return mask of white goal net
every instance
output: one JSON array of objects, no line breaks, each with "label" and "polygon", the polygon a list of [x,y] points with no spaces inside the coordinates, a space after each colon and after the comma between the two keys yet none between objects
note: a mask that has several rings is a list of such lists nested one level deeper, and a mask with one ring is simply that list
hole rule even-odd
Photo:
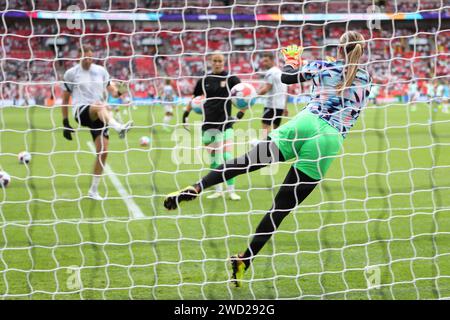
[{"label": "white goal net", "polygon": [[[7,0],[0,3],[0,295],[2,299],[430,299],[450,299],[450,131],[449,94],[450,0],[281,0],[155,0],[79,1]],[[276,65],[283,67],[280,50],[292,43],[303,47],[304,61],[336,59],[338,39],[345,31],[358,31],[366,38],[366,50],[360,65],[373,77],[370,101],[346,139],[340,154],[314,192],[286,218],[244,275],[242,288],[232,286],[229,257],[246,249],[261,219],[271,207],[292,161],[237,177],[233,188],[240,201],[230,200],[231,188],[226,183],[216,199],[209,199],[217,189],[208,189],[195,201],[184,203],[177,210],[168,211],[162,206],[165,195],[198,181],[225,157],[210,157],[205,147],[205,136],[201,134],[202,115],[191,112],[186,125],[181,124],[184,112],[193,95],[195,83],[211,71],[211,52],[223,53],[226,71],[258,90],[268,82],[262,56],[272,54]],[[79,49],[89,44],[93,49],[93,62],[106,68],[112,82],[126,89],[120,99],[104,93],[109,113],[119,124],[133,121],[133,126],[123,140],[110,128],[107,160],[99,177],[98,201],[87,197],[92,183],[96,148],[88,127],[79,125],[69,108],[69,121],[74,130],[71,141],[64,139],[62,110],[66,71],[80,62]],[[232,157],[243,155],[261,135],[264,106],[273,95],[264,94],[236,121],[227,154]],[[287,113],[282,113],[282,125],[301,111],[310,100],[311,82],[287,86]],[[240,110],[233,107],[233,117]]]}]

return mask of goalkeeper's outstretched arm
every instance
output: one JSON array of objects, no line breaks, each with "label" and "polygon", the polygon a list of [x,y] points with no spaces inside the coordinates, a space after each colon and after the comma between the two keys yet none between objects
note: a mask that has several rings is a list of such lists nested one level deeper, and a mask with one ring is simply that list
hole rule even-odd
[{"label": "goalkeeper's outstretched arm", "polygon": [[287,65],[283,67],[281,78],[281,82],[285,84],[293,84],[303,82],[307,80],[301,75],[301,74],[299,69],[294,68],[290,65]]},{"label": "goalkeeper's outstretched arm", "polygon": [[281,52],[284,58],[285,64],[283,68],[281,78],[281,82],[285,84],[293,84],[301,82],[306,81],[305,77],[301,76],[301,66],[302,62],[301,55],[303,51],[302,47],[295,45],[291,45],[282,49]]},{"label": "goalkeeper's outstretched arm", "polygon": [[314,75],[320,72],[325,62],[326,63],[334,63],[335,59],[332,57],[327,57],[326,62],[318,61],[314,61],[303,66],[302,65],[304,61],[302,60],[301,55],[304,49],[295,45],[292,45],[282,49],[282,53],[284,57],[285,62],[285,66],[283,68],[281,78],[281,82],[285,84],[290,84],[301,83],[312,79]]},{"label": "goalkeeper's outstretched arm", "polygon": [[285,65],[283,68],[281,78],[282,83],[289,84],[300,83],[305,82],[311,80],[314,76],[322,71],[325,66],[323,65],[327,63],[326,61],[313,61],[300,68],[295,68],[290,65]]}]

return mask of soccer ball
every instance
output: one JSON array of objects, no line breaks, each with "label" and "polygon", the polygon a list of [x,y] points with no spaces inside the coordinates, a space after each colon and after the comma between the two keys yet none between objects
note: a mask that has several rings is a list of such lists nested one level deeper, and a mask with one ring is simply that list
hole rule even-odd
[{"label": "soccer ball", "polygon": [[142,136],[139,141],[140,146],[145,147],[147,147],[150,143],[150,138],[147,136]]},{"label": "soccer ball", "polygon": [[248,83],[239,83],[232,88],[231,91],[232,102],[234,106],[235,106],[239,109],[245,109],[254,105],[256,100],[256,91],[252,85]]},{"label": "soccer ball", "polygon": [[0,171],[0,186],[1,188],[5,188],[9,185],[11,178],[6,172],[2,171]]},{"label": "soccer ball", "polygon": [[204,100],[205,102],[205,97],[203,96],[196,96],[198,97],[194,97],[191,102],[191,106],[193,111],[198,114],[202,114],[203,110]]},{"label": "soccer ball", "polygon": [[32,157],[31,154],[25,151],[18,153],[18,159],[20,164],[28,164],[31,160]]}]

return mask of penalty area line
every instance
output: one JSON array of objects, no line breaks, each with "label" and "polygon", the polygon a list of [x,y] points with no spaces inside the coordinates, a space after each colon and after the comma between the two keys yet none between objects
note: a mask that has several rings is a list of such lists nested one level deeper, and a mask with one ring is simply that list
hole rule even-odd
[{"label": "penalty area line", "polygon": [[[115,187],[125,203],[127,207],[133,218],[144,218],[145,216],[139,207],[123,186],[119,179],[108,164],[104,164],[104,171],[107,175],[112,183]],[[87,144],[90,150],[95,154],[95,148],[94,144],[90,141],[88,141]]]}]

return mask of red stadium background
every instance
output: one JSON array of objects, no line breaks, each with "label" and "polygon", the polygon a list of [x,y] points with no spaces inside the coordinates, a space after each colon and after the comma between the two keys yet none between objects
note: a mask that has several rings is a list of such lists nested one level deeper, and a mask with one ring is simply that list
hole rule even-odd
[{"label": "red stadium background", "polygon": [[[433,79],[442,79],[449,74],[448,54],[450,49],[448,20],[441,20],[437,29],[435,21],[394,21],[383,22],[380,29],[368,30],[366,22],[303,23],[235,21],[226,23],[202,22],[162,23],[127,21],[84,21],[79,28],[69,28],[65,22],[60,20],[18,19],[5,18],[0,27],[2,67],[0,86],[0,104],[25,104],[33,100],[36,104],[51,105],[59,101],[60,91],[59,84],[63,71],[76,63],[80,44],[88,43],[94,45],[99,64],[105,65],[113,78],[128,82],[132,99],[145,99],[157,97],[165,78],[170,78],[178,96],[190,96],[194,81],[207,71],[206,53],[218,50],[227,53],[228,69],[248,81],[258,81],[262,75],[259,66],[259,57],[263,51],[277,50],[284,46],[294,43],[305,46],[305,59],[320,56],[335,55],[334,41],[350,24],[368,39],[368,67],[374,78],[374,82],[381,85],[381,99],[398,99],[406,94],[408,84],[414,79],[419,79],[419,88],[423,93],[426,83]],[[185,7],[185,1],[116,1],[112,4],[104,1],[88,1],[88,7],[81,7],[81,11],[103,10],[136,13],[144,12],[198,14],[230,13],[237,14],[318,13],[363,13],[372,2],[367,0],[355,2],[341,1],[289,4],[260,1],[258,6],[253,6],[251,1],[189,1],[190,7]],[[388,13],[422,12],[431,11],[448,12],[448,5],[441,6],[441,1],[429,0],[419,2],[398,0],[394,1],[379,1],[381,11]],[[18,10],[31,12],[40,10],[63,11],[78,1],[64,1],[55,2],[15,0],[2,5],[4,12]],[[300,88],[295,86],[290,88],[290,94],[309,93],[308,86]]]}]

